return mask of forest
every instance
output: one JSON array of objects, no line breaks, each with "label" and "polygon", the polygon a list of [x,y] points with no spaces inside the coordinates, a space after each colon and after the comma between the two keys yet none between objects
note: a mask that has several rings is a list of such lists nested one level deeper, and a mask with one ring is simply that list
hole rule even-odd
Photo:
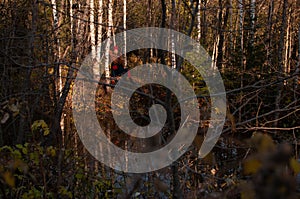
[{"label": "forest", "polygon": [[[243,199],[300,198],[300,0],[76,0],[0,0],[0,191],[0,199],[20,198],[24,199],[45,198],[141,198],[239,198]],[[179,134],[185,137],[184,145],[177,145],[159,157],[147,160],[147,154],[167,148]],[[160,129],[156,135],[148,136],[133,132],[130,125]],[[224,87],[224,93],[210,86],[206,72],[218,76]],[[156,121],[160,124],[155,127],[153,114],[158,106],[165,109],[165,121]],[[156,70],[152,74],[157,82],[147,83],[146,73],[161,65],[168,66],[161,72]],[[182,82],[188,82],[195,96],[182,102],[182,96],[189,96]],[[106,148],[104,139],[125,153],[115,153]],[[129,100],[122,101],[122,90],[133,90]],[[130,154],[144,154],[143,160],[130,159]],[[200,153],[206,143],[213,143],[205,155]],[[135,172],[127,166],[138,170],[145,164],[150,170],[143,172]],[[197,125],[195,131],[181,130],[183,126]],[[224,102],[215,106],[217,95],[224,96]],[[171,88],[157,83],[169,80],[173,81]],[[209,132],[213,129],[219,134],[210,140]],[[112,166],[119,159],[125,158],[120,167]],[[167,35],[156,35],[148,30],[159,30]],[[128,134],[119,124],[119,120],[132,132]],[[162,166],[157,169],[150,169],[152,162]],[[201,48],[201,56],[189,56]],[[103,130],[103,136],[98,137],[97,127]],[[194,65],[192,59],[199,59],[202,64]],[[184,113],[186,105],[196,107]],[[166,156],[173,160],[168,164],[164,164]],[[209,63],[208,68],[201,69],[203,63]],[[100,140],[95,146],[87,146],[86,143],[96,143]],[[149,37],[153,43],[144,45]],[[92,74],[93,78],[81,71]],[[96,85],[96,90],[88,87]],[[183,41],[177,38],[190,38]],[[173,159],[171,155],[180,154]],[[185,54],[180,45],[184,46]]]}]

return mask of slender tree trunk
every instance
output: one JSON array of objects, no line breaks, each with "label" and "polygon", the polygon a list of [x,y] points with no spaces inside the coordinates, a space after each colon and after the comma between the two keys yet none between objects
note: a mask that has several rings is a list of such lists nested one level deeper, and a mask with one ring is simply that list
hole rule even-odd
[{"label": "slender tree trunk", "polygon": [[[281,77],[284,72],[284,63],[283,65],[284,60],[283,51],[285,38],[286,24],[286,16],[287,4],[288,4],[287,0],[284,0],[283,3],[282,18],[282,22],[280,30],[280,38],[278,52],[278,66],[279,64],[278,71],[278,79],[281,78]],[[282,97],[283,83],[279,83],[277,89],[277,93],[275,101],[275,105],[276,109],[275,110],[279,110],[280,108],[281,99]],[[274,127],[278,127],[280,113],[278,111],[275,113],[274,120]]]},{"label": "slender tree trunk", "polygon": [[219,44],[219,40],[220,40],[219,34],[218,34],[215,39],[213,47],[212,60],[212,64],[211,68],[214,70],[218,69],[217,68],[217,53]]},{"label": "slender tree trunk", "polygon": [[232,17],[233,19],[233,14],[232,10],[233,10],[232,0],[229,0],[229,13],[230,19],[228,20],[230,20],[229,24],[230,22],[229,33],[229,46],[230,44],[229,51],[228,50],[229,54],[233,49],[233,35],[232,30],[233,26],[233,22]]},{"label": "slender tree trunk", "polygon": [[96,57],[96,42],[95,25],[95,17],[94,17],[95,15],[94,0],[90,0],[90,29],[91,45],[91,50],[92,58],[95,59]]},{"label": "slender tree trunk", "polygon": [[[105,79],[105,83],[108,84],[110,84],[110,50],[112,39],[113,18],[113,0],[109,0],[108,5],[108,22],[107,33],[107,37],[106,41],[107,41],[105,48],[104,61]],[[111,88],[110,86],[106,87],[108,86],[105,87],[105,92],[111,92]]]},{"label": "slender tree trunk", "polygon": [[[95,35],[93,40],[96,42],[96,37],[97,39],[97,45],[95,44],[95,48],[94,50],[96,55],[95,56],[98,63],[100,63],[102,50],[102,35],[103,15],[103,0],[99,0],[98,3],[99,5],[97,13],[98,15],[98,20],[97,31],[97,35]],[[96,77],[98,77],[100,74],[100,65],[95,65],[93,68],[93,72]],[[95,30],[95,26],[93,24],[94,28]],[[93,13],[95,14],[95,10]],[[95,33],[95,32],[96,31],[92,32]],[[95,0],[90,0],[93,1]],[[92,2],[91,3],[92,5]],[[92,27],[91,28],[92,30]],[[92,42],[93,44],[93,41]],[[92,50],[93,52],[93,49]]]},{"label": "slender tree trunk", "polygon": [[[292,38],[291,37],[291,29],[290,25],[291,17],[291,8],[289,8],[287,23],[286,34],[285,48],[284,46],[285,51],[284,60],[284,64],[283,71],[285,75],[288,75],[290,72],[290,60],[292,44],[291,43]],[[286,85],[286,82],[285,83]]]},{"label": "slender tree trunk", "polygon": [[253,64],[255,63],[254,50],[255,52],[254,45],[255,28],[255,24],[256,8],[256,0],[250,0],[250,10],[249,8],[250,25],[249,36],[247,44],[248,44],[246,50],[247,48],[247,63],[246,67],[247,69],[251,69],[256,66]]},{"label": "slender tree trunk", "polygon": [[[298,25],[298,60],[296,68],[295,73],[299,73],[300,71],[300,22]],[[299,77],[300,75],[297,75],[295,79],[295,82],[294,97],[296,101],[299,97],[297,92],[295,91],[297,90],[300,83],[300,77]]]},{"label": "slender tree trunk", "polygon": [[203,15],[202,19],[203,18],[202,22],[203,20],[202,26],[202,30],[201,34],[203,43],[205,46],[206,42],[207,28],[207,21],[206,12],[207,4],[207,0],[203,0],[203,6],[202,4],[203,10],[202,15]]},{"label": "slender tree trunk", "polygon": [[[53,21],[53,30],[55,31],[54,35],[54,39],[56,52],[54,61],[58,63],[60,62],[61,52],[60,41],[58,36],[59,18],[59,14],[57,10],[57,5],[55,0],[51,0],[52,7]],[[56,97],[56,109],[63,109],[63,107],[60,107],[59,101],[62,96],[62,92],[63,86],[61,69],[59,64],[55,67],[56,81],[56,88],[58,88],[58,93],[59,93]],[[60,118],[59,122],[54,122],[54,128],[52,128],[57,130],[53,132],[52,133],[56,134],[56,141],[61,145],[64,141],[63,130],[64,132],[64,120],[62,116],[62,110],[58,112],[60,113],[59,118]],[[56,124],[59,127],[55,127]],[[57,111],[56,114],[58,113]]]},{"label": "slender tree trunk", "polygon": [[[243,75],[245,71],[245,67],[244,46],[244,33],[243,29],[244,23],[244,9],[243,0],[238,0],[239,16],[239,30],[240,48],[240,62],[241,74],[241,78],[240,82],[241,86],[239,87],[243,88],[244,86],[244,77]],[[242,108],[239,109],[239,114],[238,121],[241,122],[242,118]],[[244,102],[240,102],[241,104]]]},{"label": "slender tree trunk", "polygon": [[[153,26],[152,17],[152,0],[148,0],[147,10],[148,16],[148,21],[147,19],[148,25],[149,27]],[[150,63],[151,61],[151,60],[153,57],[153,52],[152,43],[149,50],[150,57],[149,57],[150,59]],[[152,35],[152,34],[151,31],[149,36],[151,39]]]},{"label": "slender tree trunk", "polygon": [[197,21],[197,42],[200,43],[201,37],[201,1],[203,0],[199,0],[198,6]]},{"label": "slender tree trunk", "polygon": [[[268,34],[267,51],[267,70],[270,70],[272,61],[272,45],[273,41],[272,37],[273,37],[272,31],[273,25],[273,18],[274,4],[274,0],[270,0],[269,6],[268,17]],[[263,71],[265,69],[262,69],[262,73]]]},{"label": "slender tree trunk", "polygon": [[[218,50],[216,64],[217,64],[217,68],[221,71],[223,71],[224,67],[223,62],[224,38],[224,30],[226,29],[227,25],[228,18],[229,14],[229,5],[226,4],[226,10],[224,18],[224,22],[223,19],[222,18],[224,17],[222,15],[223,11],[222,0],[219,0],[220,11],[219,16],[219,35]],[[223,22],[223,24],[222,25],[222,20]]]},{"label": "slender tree trunk", "polygon": [[[175,42],[174,34],[172,31],[171,36],[171,65],[173,69],[176,69],[177,68],[176,65]],[[175,30],[175,26],[176,12],[176,4],[175,0],[172,0],[172,7],[171,14],[170,25],[172,30]]]},{"label": "slender tree trunk", "polygon": [[97,42],[98,46],[97,44],[98,49],[97,47],[97,52],[98,60],[100,60],[101,49],[102,45],[101,46],[102,38],[103,31],[102,31],[103,15],[103,0],[99,0],[98,17],[98,27]]},{"label": "slender tree trunk", "polygon": [[113,18],[113,0],[109,0],[108,5],[108,20],[107,37],[107,41],[105,51],[105,74],[106,78],[109,78],[110,76],[110,62],[109,58],[110,44],[112,40],[111,36],[112,36]]},{"label": "slender tree trunk", "polygon": [[250,50],[253,49],[254,43],[255,26],[256,8],[256,0],[250,0],[250,22],[251,26],[250,31]]},{"label": "slender tree trunk", "polygon": [[127,0],[123,0],[123,27],[125,32],[124,33],[124,53],[125,51],[124,56],[124,67],[127,68],[127,54],[126,56],[127,48],[127,43],[126,39],[127,39],[126,33],[127,27]]},{"label": "slender tree trunk", "polygon": [[[164,28],[166,27],[166,5],[165,0],[161,0],[162,11],[161,20],[161,26],[159,27]],[[160,63],[164,65],[166,64],[165,61],[165,56],[163,51],[161,50],[157,51],[159,52],[159,55]]]}]

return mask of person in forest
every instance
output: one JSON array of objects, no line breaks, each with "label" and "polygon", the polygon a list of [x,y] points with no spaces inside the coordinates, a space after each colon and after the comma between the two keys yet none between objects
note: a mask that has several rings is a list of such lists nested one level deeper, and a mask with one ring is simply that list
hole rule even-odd
[{"label": "person in forest", "polygon": [[111,76],[114,77],[119,77],[123,74],[127,72],[127,69],[124,68],[124,59],[119,55],[118,46],[114,46],[113,48],[114,49],[110,51],[110,59],[112,60],[111,65]]}]

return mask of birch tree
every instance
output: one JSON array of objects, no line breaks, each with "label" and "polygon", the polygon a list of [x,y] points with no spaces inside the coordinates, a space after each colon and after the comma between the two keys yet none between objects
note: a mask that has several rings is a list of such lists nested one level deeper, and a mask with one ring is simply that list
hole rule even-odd
[{"label": "birch tree", "polygon": [[127,68],[127,54],[126,56],[127,48],[127,43],[126,39],[127,39],[126,33],[127,27],[127,0],[123,0],[123,21],[124,37],[124,67]]},{"label": "birch tree", "polygon": [[[175,43],[174,33],[172,31],[171,36],[171,65],[173,69],[176,69],[177,68],[176,64]],[[171,2],[172,6],[171,11],[171,15],[170,22],[171,30],[175,30],[175,26],[176,10],[176,4],[175,0],[172,0]]]},{"label": "birch tree", "polygon": [[91,45],[91,50],[92,58],[94,59],[96,56],[96,42],[95,25],[95,17],[94,17],[95,15],[94,0],[90,0],[90,29]]},{"label": "birch tree", "polygon": [[200,42],[201,38],[201,1],[203,0],[199,0],[198,6],[197,21],[197,42],[201,43]]},{"label": "birch tree", "polygon": [[107,41],[105,49],[105,77],[108,78],[110,77],[110,64],[109,55],[110,47],[112,39],[111,37],[112,33],[113,23],[113,0],[108,0],[108,19],[107,36]]},{"label": "birch tree", "polygon": [[101,56],[100,58],[102,46],[102,38],[103,30],[102,32],[103,20],[103,0],[99,0],[98,3],[99,4],[98,11],[98,27],[97,25],[98,30],[97,33],[98,31],[97,38],[97,60],[100,60]]}]

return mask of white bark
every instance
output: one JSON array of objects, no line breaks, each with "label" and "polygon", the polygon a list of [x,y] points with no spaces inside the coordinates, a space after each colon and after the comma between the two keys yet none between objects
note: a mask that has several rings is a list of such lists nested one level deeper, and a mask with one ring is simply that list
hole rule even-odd
[{"label": "white bark", "polygon": [[198,30],[197,38],[197,42],[200,42],[201,36],[201,1],[203,0],[199,0],[198,8],[197,19],[197,32]]},{"label": "white bark", "polygon": [[[176,69],[176,58],[175,45],[175,41],[174,34],[172,31],[171,36],[171,64],[173,69]],[[171,29],[174,30],[175,28],[175,24],[176,8],[176,4],[175,0],[172,0],[171,22]]]},{"label": "white bark", "polygon": [[[57,5],[55,0],[51,0],[52,7],[53,19],[53,27],[55,31],[56,32],[59,25],[59,18],[57,10]],[[60,41],[58,37],[57,38],[57,33],[55,33],[55,42],[57,46],[55,47],[57,47],[57,51],[58,51],[56,55],[58,60],[56,61],[59,61],[60,57]],[[58,67],[59,81],[58,86],[60,94],[61,95],[62,88],[62,84],[61,73],[60,67]]]},{"label": "white bark", "polygon": [[[96,47],[96,42],[95,25],[95,11],[94,0],[90,0],[90,29],[91,47],[91,55],[93,60],[97,60],[95,59],[99,60],[97,61],[101,60],[96,58],[98,58],[97,53],[98,53]],[[98,76],[100,73],[99,64],[98,66],[97,62],[93,62],[93,70],[94,76]]]},{"label": "white bark", "polygon": [[105,51],[105,75],[107,78],[110,77],[110,69],[109,64],[110,66],[109,54],[111,38],[113,23],[112,13],[113,11],[113,0],[109,0],[108,5],[108,24],[107,37],[107,41]]},{"label": "white bark", "polygon": [[97,47],[97,60],[100,60],[101,51],[102,45],[101,46],[102,39],[103,30],[102,32],[103,15],[103,0],[99,0],[98,17],[98,27],[97,44],[98,44]]},{"label": "white bark", "polygon": [[284,67],[284,73],[286,74],[290,73],[290,60],[291,52],[292,40],[290,31],[291,31],[290,23],[291,17],[290,12],[291,14],[291,7],[289,10],[287,24],[286,36],[285,49]]},{"label": "white bark", "polygon": [[126,34],[127,24],[127,3],[126,1],[128,0],[124,0],[123,3],[123,20],[124,36],[124,66],[126,69],[127,65],[127,57],[126,53],[127,49],[127,44],[126,40],[127,38]]},{"label": "white bark", "polygon": [[96,41],[95,26],[95,22],[94,24],[95,20],[94,17],[95,15],[94,0],[90,0],[90,29],[91,45],[91,50],[92,58],[94,59],[96,56]]},{"label": "white bark", "polygon": [[[57,5],[55,0],[51,0],[53,17],[53,25],[55,32],[55,41],[57,49],[57,55],[56,53],[57,58],[56,62],[60,62],[61,53],[60,42],[59,38],[58,38],[57,34],[59,23],[59,18],[57,9]],[[59,99],[62,95],[63,85],[62,76],[62,72],[60,66],[60,65],[57,66],[58,74],[58,85]],[[60,127],[62,132],[62,143],[64,146],[64,114],[62,114],[60,123]]]},{"label": "white bark", "polygon": [[218,34],[216,39],[214,43],[213,50],[212,59],[212,63],[211,67],[213,70],[217,70],[217,54],[219,42],[220,37],[219,39],[219,34]]}]

